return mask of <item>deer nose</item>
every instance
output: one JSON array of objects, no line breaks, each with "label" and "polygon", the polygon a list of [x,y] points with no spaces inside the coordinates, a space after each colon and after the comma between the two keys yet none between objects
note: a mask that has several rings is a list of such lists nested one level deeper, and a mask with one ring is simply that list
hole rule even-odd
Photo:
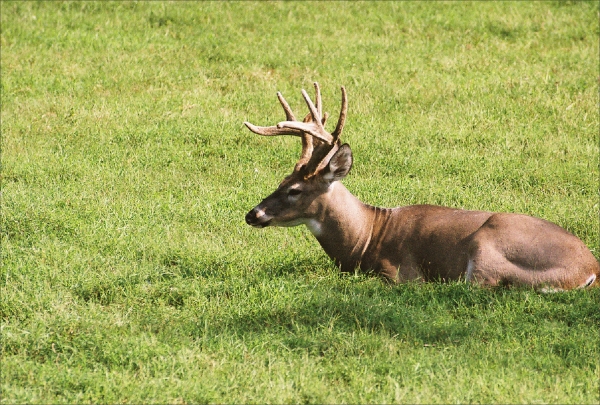
[{"label": "deer nose", "polygon": [[264,211],[257,206],[248,212],[245,218],[245,220],[248,225],[255,226],[260,225],[263,218],[261,218],[265,215]]},{"label": "deer nose", "polygon": [[257,206],[255,208],[248,212],[245,218],[246,223],[254,227],[260,227],[260,228],[268,226],[271,220],[271,217],[265,214],[264,210]]},{"label": "deer nose", "polygon": [[254,208],[247,213],[245,217],[245,220],[248,225],[252,225],[253,223],[256,219],[256,208]]}]

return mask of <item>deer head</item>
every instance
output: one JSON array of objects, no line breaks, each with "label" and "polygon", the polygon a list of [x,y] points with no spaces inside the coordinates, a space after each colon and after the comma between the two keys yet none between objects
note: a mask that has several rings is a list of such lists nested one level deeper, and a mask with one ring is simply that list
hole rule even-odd
[{"label": "deer head", "polygon": [[245,122],[244,123],[252,132],[264,136],[291,135],[300,137],[302,141],[302,150],[300,158],[296,164],[292,173],[284,179],[276,190],[248,213],[245,218],[248,224],[256,227],[277,226],[294,226],[308,223],[318,215],[322,207],[321,201],[333,183],[342,179],[348,174],[352,164],[352,155],[349,145],[339,143],[347,112],[347,100],[345,88],[341,86],[342,98],[342,106],[337,125],[332,134],[325,130],[328,113],[323,114],[319,85],[315,81],[315,105],[305,91],[301,91],[309,109],[309,114],[301,121],[296,120],[291,108],[279,91],[277,95],[288,120],[280,122],[274,126],[261,127]]}]

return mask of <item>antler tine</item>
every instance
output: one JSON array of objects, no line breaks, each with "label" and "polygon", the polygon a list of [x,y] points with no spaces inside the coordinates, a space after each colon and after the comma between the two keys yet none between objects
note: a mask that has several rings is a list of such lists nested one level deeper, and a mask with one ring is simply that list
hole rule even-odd
[{"label": "antler tine", "polygon": [[318,82],[314,82],[313,84],[315,89],[315,103],[316,107],[319,117],[320,120],[323,114],[322,111],[322,99],[320,89]]},{"label": "antler tine", "polygon": [[281,93],[282,92],[277,92],[277,96],[285,112],[287,120],[290,121],[295,121],[296,119],[289,105]]},{"label": "antler tine", "polygon": [[[321,115],[317,108],[310,98],[306,91],[302,88],[302,94],[312,115],[313,121],[318,126],[322,126],[321,121]],[[320,91],[318,94],[318,98],[320,99]]]},{"label": "antler tine", "polygon": [[341,87],[342,95],[342,104],[340,114],[337,125],[332,135],[334,139],[334,143],[338,141],[340,137],[343,130],[347,114],[347,107],[348,107],[346,90],[344,86]]},{"label": "antler tine", "polygon": [[324,127],[329,116],[328,112],[323,113],[323,107],[321,94],[320,89],[318,82],[314,82],[314,83],[316,98],[315,104],[318,112],[321,117],[321,123],[323,127]]},{"label": "antler tine", "polygon": [[329,115],[326,111],[323,115],[322,119],[321,121],[323,126],[325,126],[327,120],[329,116]]},{"label": "antler tine", "polygon": [[[314,82],[315,92],[316,97],[315,98],[315,105],[318,112],[321,117],[321,122],[323,126],[324,126],[328,117],[328,113],[323,114],[322,109],[322,98],[321,96],[319,84],[316,82]],[[305,117],[303,121],[303,122],[307,123],[311,122],[312,117],[312,113],[310,111]]]}]

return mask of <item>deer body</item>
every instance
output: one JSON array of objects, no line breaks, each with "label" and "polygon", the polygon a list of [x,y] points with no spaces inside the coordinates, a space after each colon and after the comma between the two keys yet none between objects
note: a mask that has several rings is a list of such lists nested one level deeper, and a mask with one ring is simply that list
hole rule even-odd
[{"label": "deer body", "polygon": [[581,240],[557,225],[539,218],[517,214],[471,211],[431,205],[414,205],[389,209],[374,207],[363,203],[348,191],[340,181],[348,174],[352,165],[352,155],[349,145],[339,145],[339,138],[346,116],[346,96],[343,88],[342,112],[335,133],[329,134],[323,128],[326,117],[322,115],[319,89],[315,82],[317,106],[302,91],[311,112],[302,122],[296,121],[282,95],[278,95],[289,120],[274,127],[258,127],[245,123],[251,130],[262,135],[301,135],[303,142],[302,156],[291,175],[285,178],[277,189],[246,215],[246,222],[254,227],[306,225],[326,252],[344,272],[352,272],[356,269],[379,274],[394,282],[414,280],[426,281],[463,279],[485,285],[518,284],[553,290],[585,287],[600,279],[600,264]]}]

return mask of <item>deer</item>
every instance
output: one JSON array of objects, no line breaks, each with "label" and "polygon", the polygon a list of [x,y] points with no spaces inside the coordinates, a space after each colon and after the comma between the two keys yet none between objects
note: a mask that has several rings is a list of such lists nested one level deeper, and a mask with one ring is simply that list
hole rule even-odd
[{"label": "deer", "polygon": [[329,114],[323,112],[320,88],[315,81],[315,103],[304,89],[300,91],[310,111],[302,121],[297,120],[289,105],[280,92],[276,94],[287,118],[273,126],[256,126],[248,122],[243,123],[253,133],[264,136],[290,135],[300,137],[302,144],[301,155],[291,174],[284,178],[274,192],[265,198],[245,215],[245,223],[257,228],[305,225],[341,272],[351,273],[357,271],[376,274],[393,283],[461,280],[481,286],[523,286],[546,292],[570,290],[600,284],[600,263],[578,237],[556,224],[543,219],[522,214],[470,210],[432,205],[411,205],[394,208],[380,208],[363,203],[340,182],[351,171],[353,156],[349,145],[340,141],[348,110],[346,89],[341,86],[342,102],[337,124],[332,134],[324,129]]}]

